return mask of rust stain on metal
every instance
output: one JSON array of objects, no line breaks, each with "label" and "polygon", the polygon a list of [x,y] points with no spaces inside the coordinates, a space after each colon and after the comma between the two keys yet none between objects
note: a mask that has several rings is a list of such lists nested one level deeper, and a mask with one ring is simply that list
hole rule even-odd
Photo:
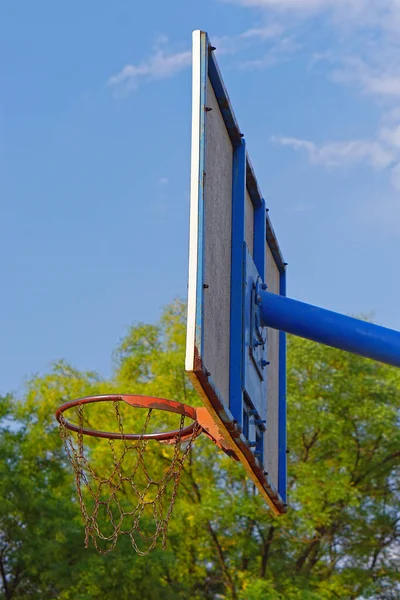
[{"label": "rust stain on metal", "polygon": [[202,428],[204,433],[221,449],[229,456],[235,460],[240,461],[236,454],[226,443],[225,437],[219,429],[212,416],[206,407],[201,408],[197,408],[196,411],[197,421]]},{"label": "rust stain on metal", "polygon": [[[138,395],[118,395],[114,394],[81,398],[65,403],[57,409],[56,416],[57,420],[70,430],[85,435],[102,438],[114,439],[138,440],[143,439],[154,440],[167,445],[174,445],[178,437],[182,443],[191,440],[196,426],[200,426],[199,434],[203,432],[221,449],[229,456],[235,460],[239,460],[235,453],[226,442],[225,436],[220,431],[213,418],[205,407],[197,408],[175,401],[154,397]],[[65,419],[64,413],[74,407],[92,403],[109,402],[120,402],[124,402],[133,407],[151,410],[162,410],[188,417],[194,421],[190,425],[179,430],[167,431],[169,432],[135,434],[94,430],[76,425]]]},{"label": "rust stain on metal", "polygon": [[[197,422],[195,408],[175,401],[146,396],[113,394],[113,395],[94,396],[81,398],[65,403],[56,411],[56,419],[71,431],[85,435],[102,438],[113,439],[139,440],[143,439],[164,442],[171,440],[175,440],[179,435],[183,441],[192,435]],[[192,419],[193,423],[183,429],[157,433],[146,433],[142,434],[100,431],[81,427],[66,420],[63,413],[74,407],[92,403],[107,402],[119,402],[122,401],[132,406],[149,410],[153,409],[162,410],[179,414]]]},{"label": "rust stain on metal", "polygon": [[199,394],[208,411],[212,414],[220,432],[224,438],[225,444],[229,446],[246,469],[249,475],[264,498],[276,516],[286,512],[286,506],[279,494],[272,484],[270,478],[264,473],[264,469],[257,459],[241,434],[241,430],[235,422],[228,417],[225,407],[220,399],[212,387],[208,379],[205,368],[197,349],[195,349],[194,372],[188,374],[196,390]]}]

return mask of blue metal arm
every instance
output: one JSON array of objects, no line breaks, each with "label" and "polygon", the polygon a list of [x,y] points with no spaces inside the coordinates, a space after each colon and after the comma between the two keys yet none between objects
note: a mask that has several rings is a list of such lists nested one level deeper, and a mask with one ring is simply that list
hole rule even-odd
[{"label": "blue metal arm", "polygon": [[261,301],[260,305],[262,325],[269,327],[333,347],[366,357],[390,365],[400,367],[400,332],[396,331],[343,315],[272,293],[260,290]]}]

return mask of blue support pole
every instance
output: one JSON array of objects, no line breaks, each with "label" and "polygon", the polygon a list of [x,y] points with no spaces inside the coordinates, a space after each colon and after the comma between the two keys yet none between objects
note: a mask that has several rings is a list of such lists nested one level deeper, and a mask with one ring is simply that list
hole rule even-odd
[{"label": "blue support pole", "polygon": [[229,407],[234,418],[242,428],[243,422],[243,359],[242,355],[243,317],[243,298],[244,294],[243,283],[243,245],[245,237],[245,204],[246,182],[246,145],[243,138],[240,145],[235,148],[233,158],[232,205],[232,241],[231,264],[231,309],[230,328],[230,384]]},{"label": "blue support pole", "polygon": [[261,302],[261,318],[263,325],[336,348],[394,366],[400,367],[400,332],[376,325],[275,294],[260,290]]},{"label": "blue support pole", "polygon": [[[287,355],[286,332],[279,330],[279,417],[278,426],[279,430],[278,455],[278,492],[286,504],[287,499],[287,380]],[[286,270],[284,266],[280,273],[280,295],[286,298]]]}]

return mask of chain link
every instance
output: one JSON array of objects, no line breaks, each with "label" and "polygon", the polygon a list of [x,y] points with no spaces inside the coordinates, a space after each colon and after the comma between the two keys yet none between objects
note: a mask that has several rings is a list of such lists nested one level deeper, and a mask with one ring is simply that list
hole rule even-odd
[{"label": "chain link", "polygon": [[[84,437],[81,431],[73,436],[61,414],[60,421],[60,434],[69,460],[74,471],[78,498],[85,529],[85,547],[89,546],[90,538],[99,553],[106,554],[113,550],[120,535],[129,535],[134,550],[140,555],[147,555],[156,545],[159,538],[165,550],[168,526],[177,495],[182,469],[194,441],[201,431],[201,427],[197,422],[189,439],[182,444],[182,431],[184,427],[185,417],[181,416],[179,429],[173,445],[173,454],[171,464],[158,479],[153,479],[144,460],[149,441],[143,438],[131,445],[125,437],[122,417],[117,401],[113,401],[116,420],[121,437],[122,451],[118,456],[115,440],[108,440],[113,466],[111,474],[106,478],[99,476],[89,462],[94,451],[84,447]],[[112,530],[109,535],[103,534],[99,522],[104,516],[104,510],[100,512],[100,507],[104,507],[106,516]],[[133,452],[137,454],[128,474],[124,474],[123,466],[128,454],[132,457]],[[146,433],[153,411],[149,408],[141,432],[141,437]],[[84,415],[84,405],[78,405],[79,428],[83,429]],[[130,507],[127,511],[127,495],[123,484],[129,484],[132,493],[129,493]],[[148,514],[150,510],[154,523],[152,532],[148,532]],[[157,490],[153,499],[149,498],[149,492],[153,487]],[[107,490],[109,495],[107,500],[102,499]],[[146,484],[142,490],[140,484],[143,480]],[[170,496],[166,491],[171,488]]]}]

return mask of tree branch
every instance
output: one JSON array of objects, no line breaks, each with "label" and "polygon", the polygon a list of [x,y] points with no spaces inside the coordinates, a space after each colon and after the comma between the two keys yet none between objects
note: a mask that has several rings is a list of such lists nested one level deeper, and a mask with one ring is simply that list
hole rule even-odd
[{"label": "tree branch", "polygon": [[309,455],[311,449],[316,442],[318,438],[320,431],[316,430],[312,436],[310,441],[308,442],[306,441],[306,437],[304,433],[302,435],[303,444],[305,451],[304,455],[303,456],[303,462],[307,462]]},{"label": "tree branch", "polygon": [[355,485],[360,483],[368,476],[374,471],[378,469],[387,463],[392,461],[399,457],[400,457],[400,450],[391,454],[378,463],[374,465],[369,469],[362,474],[357,478],[354,481]]},{"label": "tree branch", "polygon": [[273,539],[273,535],[275,530],[275,526],[270,526],[267,537],[263,543],[263,552],[261,560],[260,571],[260,578],[264,578],[266,573],[268,562],[270,554],[270,550]]},{"label": "tree branch", "polygon": [[220,543],[218,538],[210,522],[207,520],[207,526],[216,548],[221,568],[225,576],[226,582],[231,592],[233,600],[237,600],[236,588],[230,574],[226,564],[226,561],[223,550]]},{"label": "tree branch", "polygon": [[0,572],[4,590],[5,596],[5,600],[10,600],[12,597],[8,584],[7,578],[4,565],[3,558],[3,554],[1,554],[0,557]]},{"label": "tree branch", "polygon": [[[217,535],[212,526],[210,521],[206,520],[207,528],[210,534],[216,548],[218,557],[222,572],[223,572],[227,585],[231,592],[233,600],[237,600],[236,588],[229,572],[229,569],[227,568],[225,556]],[[201,502],[201,495],[199,487],[194,478],[192,473],[190,473],[190,477],[194,491],[199,503]]]}]

